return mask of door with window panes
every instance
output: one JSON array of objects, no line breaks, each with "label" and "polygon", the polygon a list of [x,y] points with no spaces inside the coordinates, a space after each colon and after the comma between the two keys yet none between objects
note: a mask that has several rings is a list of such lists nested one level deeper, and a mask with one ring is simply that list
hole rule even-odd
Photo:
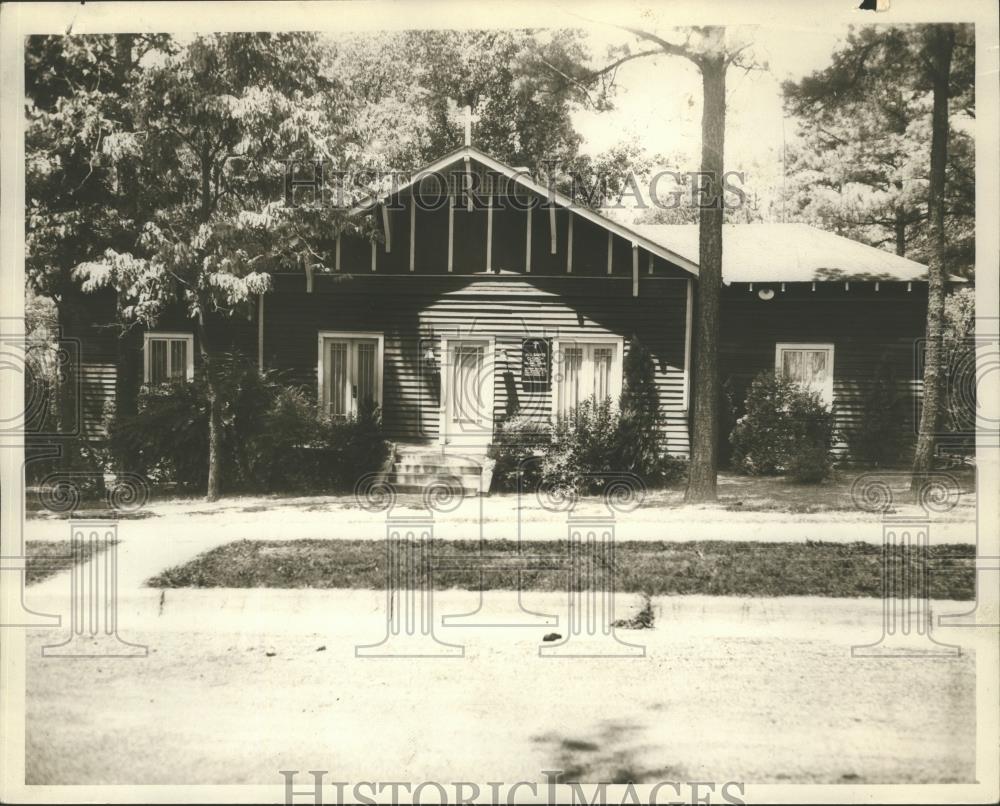
[{"label": "door with window panes", "polygon": [[326,337],[324,341],[324,375],[325,379],[324,400],[326,412],[335,419],[347,419],[372,410],[380,404],[380,391],[378,339],[372,338]]},{"label": "door with window panes", "polygon": [[447,365],[442,370],[444,416],[440,437],[443,444],[459,444],[469,446],[483,446],[489,443],[493,435],[494,369],[491,343],[487,340],[445,339],[444,344],[444,353],[447,357]]}]

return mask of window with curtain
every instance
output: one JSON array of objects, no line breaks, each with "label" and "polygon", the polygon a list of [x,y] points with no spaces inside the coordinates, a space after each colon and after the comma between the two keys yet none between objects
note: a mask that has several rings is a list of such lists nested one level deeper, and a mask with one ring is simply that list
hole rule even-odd
[{"label": "window with curtain", "polygon": [[621,388],[620,348],[617,344],[605,342],[595,343],[569,342],[560,344],[560,371],[557,392],[556,414],[560,416],[570,416],[583,401],[591,397],[601,400],[609,397],[616,400]]},{"label": "window with curtain", "polygon": [[810,390],[818,393],[827,406],[833,404],[833,362],[834,348],[832,344],[813,344],[779,343],[776,348],[776,370],[783,376],[804,386]]},{"label": "window with curtain", "polygon": [[324,335],[323,340],[323,356],[321,397],[327,413],[338,419],[346,419],[377,408],[380,404],[381,372],[378,339],[333,335]]},{"label": "window with curtain", "polygon": [[189,380],[193,379],[193,334],[170,334],[151,332],[144,335],[144,382],[156,385]]}]

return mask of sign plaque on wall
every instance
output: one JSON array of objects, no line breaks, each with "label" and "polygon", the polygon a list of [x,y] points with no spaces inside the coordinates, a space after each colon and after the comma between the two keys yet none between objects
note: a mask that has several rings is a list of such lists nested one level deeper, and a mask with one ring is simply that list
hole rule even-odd
[{"label": "sign plaque on wall", "polygon": [[529,338],[522,341],[522,360],[521,375],[522,383],[533,386],[542,385],[548,385],[550,378],[551,343],[549,339],[541,338]]}]

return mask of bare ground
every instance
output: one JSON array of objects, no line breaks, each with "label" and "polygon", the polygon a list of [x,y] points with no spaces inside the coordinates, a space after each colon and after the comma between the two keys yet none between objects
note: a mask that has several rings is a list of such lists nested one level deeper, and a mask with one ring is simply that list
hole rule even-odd
[{"label": "bare ground", "polygon": [[[280,783],[278,769],[329,770],[333,781],[543,780],[542,770],[564,770],[564,781],[738,780],[757,783],[900,783],[972,781],[974,777],[975,665],[970,647],[954,659],[851,658],[850,646],[875,641],[881,633],[879,601],[782,597],[776,600],[690,596],[654,599],[655,629],[619,632],[625,640],[647,646],[645,658],[539,658],[540,636],[552,628],[438,628],[439,639],[466,645],[465,658],[354,658],[354,645],[376,643],[385,634],[384,595],[369,591],[165,591],[146,590],[123,606],[123,637],[149,645],[148,658],[102,660],[42,658],[38,648],[53,637],[37,631],[28,637],[27,774],[29,783]],[[435,597],[439,613],[474,610],[477,594],[448,591]],[[532,593],[526,603],[533,609],[559,613],[566,601],[554,593]],[[935,602],[937,612],[966,611],[968,604]],[[953,630],[955,640],[970,641],[978,631]]]}]

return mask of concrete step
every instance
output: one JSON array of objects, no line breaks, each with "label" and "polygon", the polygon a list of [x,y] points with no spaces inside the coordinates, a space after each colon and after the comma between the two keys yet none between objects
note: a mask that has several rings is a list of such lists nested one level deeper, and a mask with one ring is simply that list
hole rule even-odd
[{"label": "concrete step", "polygon": [[402,461],[416,461],[430,463],[452,464],[471,463],[479,463],[485,459],[485,453],[464,453],[435,451],[426,449],[419,450],[396,449],[396,459]]},{"label": "concrete step", "polygon": [[422,489],[435,482],[451,485],[456,484],[468,490],[479,492],[482,481],[482,476],[478,474],[440,474],[418,473],[394,473],[389,475],[389,482],[398,488],[402,486],[414,486]]},{"label": "concrete step", "polygon": [[420,462],[398,461],[393,464],[392,473],[408,473],[446,475],[479,475],[482,471],[482,466],[467,463],[457,464],[445,464],[430,462]]},{"label": "concrete step", "polygon": [[[398,493],[409,494],[415,494],[419,495],[424,493],[426,489],[423,485],[409,484],[401,484],[393,482],[393,487]],[[462,497],[475,497],[481,494],[478,488],[471,488],[463,487],[461,493]],[[481,493],[486,496],[486,490]]]},{"label": "concrete step", "polygon": [[487,458],[480,451],[444,451],[438,447],[426,445],[397,445],[392,467],[388,474],[388,481],[400,492],[421,493],[434,482],[460,485],[465,496],[487,493],[483,471]]}]

